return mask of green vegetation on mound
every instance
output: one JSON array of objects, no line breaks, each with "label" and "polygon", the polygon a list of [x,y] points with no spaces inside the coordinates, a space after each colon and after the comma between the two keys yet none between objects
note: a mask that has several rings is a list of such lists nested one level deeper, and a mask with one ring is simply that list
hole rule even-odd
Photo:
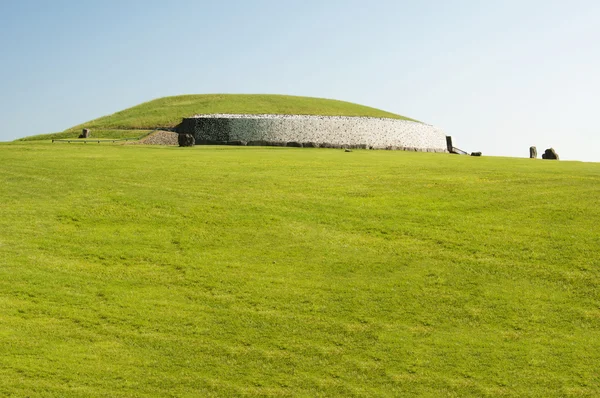
[{"label": "green vegetation on mound", "polygon": [[0,337],[0,396],[461,396],[600,396],[600,329],[600,164],[596,164],[387,151],[344,151],[319,149],[224,147],[191,148],[14,143],[0,146]]},{"label": "green vegetation on mound", "polygon": [[147,102],[134,107],[75,126],[67,131],[79,131],[83,128],[100,129],[154,129],[160,127],[173,127],[180,123],[184,117],[190,117],[196,114],[230,113],[239,114],[290,114],[313,115],[342,116],[365,116],[404,119],[408,118],[373,108],[341,101],[317,98],[277,95],[250,95],[215,94],[211,95],[187,95],[162,98]]},{"label": "green vegetation on mound", "polygon": [[[138,139],[146,136],[153,131],[151,130],[110,130],[96,129],[92,131],[92,135],[90,139]],[[42,140],[65,139],[77,139],[81,132],[81,130],[73,131],[75,130],[69,130],[64,132],[38,135],[26,137],[16,140],[17,141],[37,141]]]},{"label": "green vegetation on mound", "polygon": [[289,114],[312,115],[382,117],[409,120],[414,120],[405,117],[377,109],[342,101],[317,98],[279,95],[267,95],[208,94],[204,95],[189,95],[166,97],[150,101],[119,112],[78,125],[59,133],[43,134],[22,138],[16,141],[29,141],[59,139],[76,139],[83,128],[92,129],[92,138],[108,139],[125,138],[138,138],[153,130],[163,128],[172,128],[179,124],[183,118],[199,114],[227,113],[236,114]]}]

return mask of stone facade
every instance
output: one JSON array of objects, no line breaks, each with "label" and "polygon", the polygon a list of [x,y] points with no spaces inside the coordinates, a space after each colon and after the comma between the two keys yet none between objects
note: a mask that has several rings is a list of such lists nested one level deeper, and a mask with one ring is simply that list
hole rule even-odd
[{"label": "stone facade", "polygon": [[193,134],[197,144],[210,143],[226,143],[234,141],[249,142],[263,142],[267,145],[285,145],[289,143],[303,144],[293,146],[370,148],[377,149],[399,149],[438,152],[447,152],[446,136],[443,131],[430,125],[412,121],[384,118],[287,115],[245,115],[219,114],[217,115],[200,115],[184,119],[176,131],[181,134]]}]

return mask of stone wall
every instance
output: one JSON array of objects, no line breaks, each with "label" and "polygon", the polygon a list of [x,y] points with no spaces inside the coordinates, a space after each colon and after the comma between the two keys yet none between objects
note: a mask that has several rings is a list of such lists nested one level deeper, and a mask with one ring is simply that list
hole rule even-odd
[{"label": "stone wall", "polygon": [[223,115],[198,115],[192,118],[185,118],[178,128],[179,133],[194,134],[197,143],[223,143],[235,141],[250,142],[262,142],[274,144],[300,143],[306,146],[334,146],[363,147],[377,149],[401,149],[446,152],[446,136],[443,131],[427,124],[403,120],[383,118],[286,115]]}]

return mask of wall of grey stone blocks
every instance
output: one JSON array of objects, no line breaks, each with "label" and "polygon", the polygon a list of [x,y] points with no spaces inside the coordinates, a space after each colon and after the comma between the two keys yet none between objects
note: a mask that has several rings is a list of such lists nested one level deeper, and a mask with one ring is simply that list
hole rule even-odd
[{"label": "wall of grey stone blocks", "polygon": [[177,132],[193,134],[197,142],[216,141],[220,142],[231,141],[260,141],[286,143],[291,142],[324,144],[325,143],[341,146],[361,146],[377,149],[406,149],[441,152],[446,152],[446,134],[441,130],[433,126],[417,122],[384,118],[283,115],[198,115],[192,118],[185,118]]}]

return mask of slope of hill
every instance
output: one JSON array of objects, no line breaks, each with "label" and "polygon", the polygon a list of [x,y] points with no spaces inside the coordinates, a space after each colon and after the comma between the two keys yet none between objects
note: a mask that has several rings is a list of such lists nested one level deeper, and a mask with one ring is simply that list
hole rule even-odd
[{"label": "slope of hill", "polygon": [[61,133],[46,135],[27,137],[23,140],[76,137],[83,127],[93,129],[96,137],[104,136],[105,131],[120,131],[121,136],[134,136],[138,133],[134,130],[153,130],[158,128],[173,127],[180,123],[182,118],[200,114],[226,113],[235,114],[281,114],[304,115],[349,116],[382,117],[408,120],[412,119],[370,107],[342,101],[318,98],[278,95],[240,94],[207,94],[203,95],[186,95],[160,98],[72,127]]},{"label": "slope of hill", "polygon": [[600,396],[600,225],[600,164],[386,151],[353,151],[264,147],[172,147],[65,145],[37,142],[0,144],[0,396],[373,396],[538,397]]}]

